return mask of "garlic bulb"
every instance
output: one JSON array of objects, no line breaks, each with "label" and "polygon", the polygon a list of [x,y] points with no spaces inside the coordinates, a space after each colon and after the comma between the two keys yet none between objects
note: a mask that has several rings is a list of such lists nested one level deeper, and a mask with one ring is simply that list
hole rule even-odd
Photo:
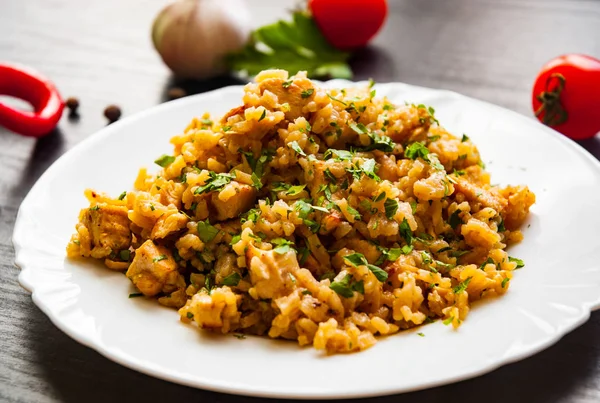
[{"label": "garlic bulb", "polygon": [[163,9],[155,19],[152,29],[152,38],[155,47],[168,67],[179,77],[202,79],[213,77],[224,71],[224,55],[241,49],[247,41],[250,31],[250,17],[244,0],[179,0]]}]

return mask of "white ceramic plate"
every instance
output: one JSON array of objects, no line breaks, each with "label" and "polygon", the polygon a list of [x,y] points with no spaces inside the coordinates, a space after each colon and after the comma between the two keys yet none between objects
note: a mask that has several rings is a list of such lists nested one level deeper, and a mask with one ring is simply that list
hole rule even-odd
[{"label": "white ceramic plate", "polygon": [[[65,246],[74,229],[79,209],[88,206],[82,191],[89,187],[116,195],[131,187],[139,167],[152,165],[155,158],[171,150],[169,138],[181,132],[192,118],[207,110],[217,116],[240,103],[242,87],[231,87],[164,104],[105,128],[69,151],[42,176],[21,205],[14,233],[17,266],[22,268],[19,280],[56,326],[78,341],[121,364],[153,376],[186,385],[228,393],[285,398],[340,398],[382,395],[425,388],[474,377],[542,350],[588,319],[591,311],[600,304],[600,213],[600,164],[579,146],[533,120],[504,109],[449,92],[392,83],[377,86],[377,92],[398,103],[406,101],[433,105],[442,124],[455,134],[467,133],[477,144],[495,183],[528,184],[538,196],[524,229],[525,241],[509,250],[511,255],[524,259],[526,267],[516,272],[508,293],[503,298],[477,303],[458,332],[438,322],[380,340],[375,347],[357,354],[326,356],[310,348],[300,348],[294,343],[251,337],[241,340],[229,335],[221,336],[204,333],[179,322],[177,312],[142,298],[128,299],[132,287],[126,277],[89,262],[75,263],[65,259]],[[329,86],[346,86],[352,83],[336,81]]]}]

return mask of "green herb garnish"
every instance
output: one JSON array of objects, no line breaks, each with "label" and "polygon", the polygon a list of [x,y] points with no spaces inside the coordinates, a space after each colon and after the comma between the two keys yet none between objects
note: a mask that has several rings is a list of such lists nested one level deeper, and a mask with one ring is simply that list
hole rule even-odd
[{"label": "green herb garnish", "polygon": [[175,161],[175,156],[163,155],[162,156],[155,160],[154,162],[158,165],[164,168],[168,166]]},{"label": "green herb garnish", "polygon": [[217,235],[220,230],[210,224],[208,219],[205,221],[198,221],[197,228],[198,234],[201,240],[205,243],[212,241]]}]

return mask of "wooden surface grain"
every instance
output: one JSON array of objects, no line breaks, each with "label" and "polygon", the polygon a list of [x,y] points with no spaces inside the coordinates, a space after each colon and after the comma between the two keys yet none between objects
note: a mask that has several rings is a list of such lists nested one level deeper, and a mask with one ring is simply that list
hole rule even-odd
[{"label": "wooden surface grain", "polygon": [[[63,119],[51,136],[38,140],[22,137],[0,128],[0,401],[7,402],[238,402],[260,400],[196,390],[151,378],[120,366],[74,341],[57,329],[33,303],[29,294],[18,285],[11,236],[18,208],[25,195],[46,168],[66,151],[106,125],[102,112],[107,104],[119,104],[127,116],[164,101],[166,92],[174,81],[152,48],[149,35],[151,20],[167,1],[153,0],[0,0],[0,61],[18,62],[35,68],[54,80],[64,96],[78,96],[81,102],[81,119],[74,120]],[[580,52],[600,58],[600,0],[390,0],[390,15],[386,26],[370,47],[357,53],[351,60],[357,79],[373,78],[380,82],[395,81],[453,90],[530,115],[530,89],[537,71],[546,60],[563,53]],[[596,402],[600,402],[600,313],[594,313],[589,321],[549,349],[523,361],[508,365],[478,378],[430,390],[374,399],[378,402]],[[250,0],[257,25],[272,21],[293,5],[294,1]],[[181,83],[192,93],[236,83],[234,79],[225,77],[202,83]],[[600,156],[600,141],[594,139],[581,143],[596,156]],[[439,362],[450,370],[452,363]]]}]

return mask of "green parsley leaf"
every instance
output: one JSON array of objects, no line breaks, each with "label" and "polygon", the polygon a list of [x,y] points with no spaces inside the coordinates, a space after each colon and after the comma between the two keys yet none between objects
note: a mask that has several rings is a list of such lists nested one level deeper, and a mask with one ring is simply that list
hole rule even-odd
[{"label": "green parsley leaf", "polygon": [[350,151],[344,150],[328,149],[324,154],[324,159],[328,159],[333,155],[335,155],[335,161],[352,160],[354,156],[354,155],[355,154]]},{"label": "green parsley leaf", "polygon": [[461,142],[464,142],[470,140],[468,136],[465,134],[463,134],[462,137]]},{"label": "green parsley leaf", "polygon": [[420,332],[416,334],[421,337],[425,337],[424,333]]},{"label": "green parsley leaf", "polygon": [[361,214],[355,209],[349,205],[347,205],[346,209],[348,213],[352,215],[356,221],[361,219]]},{"label": "green parsley leaf", "polygon": [[331,282],[335,277],[335,273],[332,271],[328,271],[321,275],[321,276],[319,280],[329,279]]},{"label": "green parsley leaf", "polygon": [[233,236],[231,241],[230,244],[232,246],[239,242],[241,239],[241,234],[238,234]]},{"label": "green parsley leaf", "polygon": [[473,277],[468,277],[467,279],[460,283],[455,287],[453,288],[453,292],[456,294],[458,294],[466,290],[468,285],[470,282],[472,278]]},{"label": "green parsley leaf", "polygon": [[164,168],[168,166],[175,161],[175,157],[174,156],[170,156],[165,154],[166,155],[163,155],[154,161],[156,164]]},{"label": "green parsley leaf", "polygon": [[329,94],[327,94],[329,98],[333,101],[339,102],[340,103],[345,106],[348,104],[336,98]]},{"label": "green parsley leaf", "polygon": [[241,275],[236,272],[234,272],[223,279],[222,284],[226,286],[237,286],[241,279]]},{"label": "green parsley leaf", "polygon": [[525,264],[524,264],[523,260],[517,258],[511,257],[509,255],[509,261],[512,262],[516,262],[517,264],[516,268],[518,269],[524,267]]},{"label": "green parsley leaf", "polygon": [[297,253],[298,257],[299,257],[298,261],[300,265],[303,265],[306,261],[308,258],[310,254],[310,250],[308,248],[304,247],[302,248],[298,248]]},{"label": "green parsley leaf", "polygon": [[168,259],[166,255],[162,254],[155,258],[153,260],[154,263],[159,262],[163,260],[164,260]]},{"label": "green parsley leaf", "polygon": [[233,175],[229,174],[221,173],[217,174],[217,173],[211,171],[209,174],[209,178],[204,185],[200,186],[195,190],[194,194],[200,194],[213,191],[218,190],[231,182]]},{"label": "green parsley leaf", "polygon": [[330,181],[335,183],[336,181],[337,183],[337,178],[333,175],[329,169],[330,168],[328,168],[324,170],[324,174],[327,178]]},{"label": "green parsley leaf", "polygon": [[303,98],[307,98],[311,96],[314,92],[314,89],[312,88],[310,88],[301,92],[301,97]]},{"label": "green parsley leaf", "polygon": [[413,236],[411,228],[406,219],[405,217],[399,227],[399,231],[400,235],[404,238],[407,244],[410,245],[412,244]]},{"label": "green parsley leaf", "polygon": [[452,250],[452,247],[448,246],[446,247],[444,247],[436,251],[437,254]]},{"label": "green parsley leaf", "polygon": [[122,200],[126,197],[127,193],[125,190],[124,192],[123,192],[119,195],[118,200]]},{"label": "green parsley leaf", "polygon": [[291,148],[298,154],[306,157],[306,154],[302,149],[297,142],[298,141],[293,141],[288,144],[290,148]]},{"label": "green parsley leaf", "polygon": [[508,281],[510,281],[510,279],[508,278],[504,278],[502,282],[501,283],[501,287],[504,288],[505,288]]},{"label": "green parsley leaf", "polygon": [[376,95],[376,90],[374,89],[370,91],[370,97],[371,99],[375,97]]},{"label": "green parsley leaf", "polygon": [[443,321],[444,326],[445,325],[449,325],[453,322],[454,318],[453,316],[452,316],[448,318]]},{"label": "green parsley leaf", "polygon": [[415,201],[411,201],[410,204],[412,213],[415,214],[417,209],[418,203]]},{"label": "green parsley leaf", "polygon": [[311,291],[307,290],[303,290],[302,293],[302,295],[312,295]]},{"label": "green parsley leaf", "polygon": [[96,211],[100,210],[100,206],[97,204],[94,206],[89,208],[90,211]]},{"label": "green parsley leaf", "polygon": [[387,218],[391,220],[393,219],[398,209],[398,203],[396,199],[389,199],[388,197],[384,203],[385,213]]},{"label": "green parsley leaf", "polygon": [[290,87],[292,85],[293,81],[293,79],[290,79],[286,80],[286,81],[282,83],[282,87],[286,89]]},{"label": "green parsley leaf", "polygon": [[504,221],[502,217],[501,216],[501,220],[499,224],[498,225],[498,232],[505,232],[506,230],[504,223]]},{"label": "green parsley leaf", "polygon": [[329,287],[333,290],[339,295],[346,298],[351,298],[355,295],[352,290],[349,286],[349,283],[352,278],[352,275],[348,274],[341,280],[332,282]]},{"label": "green parsley leaf", "polygon": [[194,318],[194,314],[190,312],[187,312],[186,316],[188,319],[192,319]]},{"label": "green parsley leaf", "polygon": [[252,32],[246,46],[236,53],[227,56],[226,63],[230,70],[243,72],[249,76],[253,76],[264,70],[275,67],[292,72],[307,71],[309,77],[352,78],[352,73],[347,61],[350,54],[336,49],[328,43],[313,19],[307,12],[297,11],[292,14],[292,21],[281,20],[261,27]]},{"label": "green parsley leaf", "polygon": [[253,186],[258,190],[260,190],[263,186],[261,179],[259,178],[255,172],[253,172],[251,176],[251,179],[253,183]]},{"label": "green parsley leaf", "polygon": [[364,124],[360,123],[349,123],[348,126],[354,131],[358,134],[367,134],[368,132],[368,130]]},{"label": "green parsley leaf", "polygon": [[357,282],[356,282],[351,285],[351,290],[354,291],[359,292],[359,293],[364,295],[364,282],[365,281],[361,280]]},{"label": "green parsley leaf", "polygon": [[406,157],[414,160],[415,159],[419,157],[425,159],[429,153],[429,151],[425,145],[420,142],[415,142],[411,144],[405,149],[404,153]]},{"label": "green parsley leaf", "polygon": [[130,293],[128,298],[132,298],[141,297],[145,295],[142,293]]},{"label": "green parsley leaf", "polygon": [[448,222],[452,229],[456,229],[459,225],[463,223],[460,214],[463,210],[457,209],[450,215]]},{"label": "green parsley leaf", "polygon": [[245,335],[241,333],[235,333],[232,335],[238,339],[246,339],[246,335]]},{"label": "green parsley leaf", "polygon": [[347,255],[342,258],[351,265],[355,267],[368,264],[368,263],[364,255],[360,253],[355,253]]},{"label": "green parsley leaf", "polygon": [[219,229],[211,225],[208,220],[204,221],[198,221],[197,228],[198,234],[201,240],[205,243],[212,241],[217,235],[219,233]]},{"label": "green parsley leaf", "polygon": [[375,81],[371,78],[369,78],[368,87],[370,89],[375,85]]},{"label": "green parsley leaf", "polygon": [[386,197],[386,192],[382,192],[373,199],[373,202],[378,202],[382,200]]},{"label": "green parsley leaf", "polygon": [[383,283],[383,282],[387,281],[388,277],[388,273],[384,270],[380,268],[377,266],[371,264],[367,264],[367,268],[372,272],[379,281]]},{"label": "green parsley leaf", "polygon": [[294,243],[286,239],[282,238],[275,238],[270,241],[273,245],[277,246],[272,250],[276,253],[280,254],[284,254],[291,251],[295,251],[296,250],[292,247]]},{"label": "green parsley leaf", "polygon": [[125,250],[121,250],[119,253],[119,258],[123,261],[127,262],[129,261],[131,257],[131,253],[130,250],[126,249]]},{"label": "green parsley leaf", "polygon": [[251,209],[242,215],[240,223],[241,222],[242,224],[247,221],[251,221],[255,223],[259,220],[258,219],[262,213],[260,209]]},{"label": "green parsley leaf", "polygon": [[286,195],[296,196],[297,195],[305,189],[306,185],[299,185],[295,186],[292,186],[286,191]]},{"label": "green parsley leaf", "polygon": [[381,179],[375,174],[376,163],[374,159],[366,159],[363,163],[361,167],[361,168],[363,172],[366,176],[379,182]]},{"label": "green parsley leaf", "polygon": [[385,104],[383,107],[383,110],[387,111],[395,109],[393,105],[389,104]]},{"label": "green parsley leaf", "polygon": [[260,117],[258,121],[260,122],[261,121],[264,119],[265,119],[266,115],[266,111],[267,113],[266,109],[263,109],[263,112]]},{"label": "green parsley leaf", "polygon": [[412,245],[404,245],[401,249],[403,254],[406,255],[410,254],[414,248]]},{"label": "green parsley leaf", "polygon": [[489,264],[495,264],[494,260],[490,257],[489,257],[480,265],[479,269],[482,270],[484,270],[486,265]]}]

